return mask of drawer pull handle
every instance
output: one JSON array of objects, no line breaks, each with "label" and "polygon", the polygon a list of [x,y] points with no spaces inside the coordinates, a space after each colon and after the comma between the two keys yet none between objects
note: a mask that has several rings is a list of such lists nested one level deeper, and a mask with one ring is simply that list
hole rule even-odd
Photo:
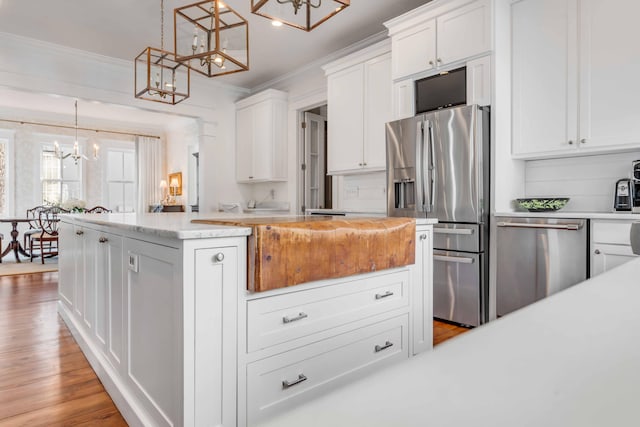
[{"label": "drawer pull handle", "polygon": [[79,230],[74,233],[79,236],[83,235],[84,233],[83,231]]},{"label": "drawer pull handle", "polygon": [[100,237],[99,239],[99,243],[104,243],[108,242],[108,238],[104,237]]},{"label": "drawer pull handle", "polygon": [[393,295],[394,295],[394,293],[390,291],[387,291],[383,294],[377,294],[375,295],[375,299],[378,300],[389,297]]},{"label": "drawer pull handle", "polygon": [[282,383],[282,387],[283,389],[287,389],[298,384],[302,383],[302,382],[307,380],[307,377],[303,374],[299,374],[297,379],[291,382],[287,380],[283,380]]},{"label": "drawer pull handle", "polygon": [[283,323],[286,324],[307,318],[309,316],[306,314],[307,313],[301,312],[296,317],[290,318],[286,316],[282,318]]},{"label": "drawer pull handle", "polygon": [[384,345],[380,346],[381,345],[376,345],[375,348],[375,352],[377,353],[382,351],[388,348],[393,346],[393,343],[389,342],[391,341],[386,341]]}]

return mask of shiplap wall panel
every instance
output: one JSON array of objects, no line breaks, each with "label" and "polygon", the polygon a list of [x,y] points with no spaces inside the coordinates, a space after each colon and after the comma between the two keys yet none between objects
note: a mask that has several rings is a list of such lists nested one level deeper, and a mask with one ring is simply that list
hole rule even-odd
[{"label": "shiplap wall panel", "polygon": [[613,203],[615,182],[619,179],[631,177],[631,162],[640,158],[640,151],[614,154],[528,161],[525,167],[525,191],[526,197],[546,196],[563,197],[570,197],[570,201],[564,209],[565,211],[610,212],[613,208]]}]

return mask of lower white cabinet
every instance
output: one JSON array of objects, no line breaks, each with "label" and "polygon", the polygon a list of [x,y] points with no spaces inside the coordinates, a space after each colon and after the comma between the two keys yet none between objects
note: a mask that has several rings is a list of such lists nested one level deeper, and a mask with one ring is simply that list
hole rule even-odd
[{"label": "lower white cabinet", "polygon": [[65,218],[60,225],[60,261],[59,312],[129,425],[178,426],[236,426],[237,300],[238,283],[246,283],[244,256],[238,256],[246,250],[246,237],[183,240],[162,238],[138,233],[134,237],[118,229]]},{"label": "lower white cabinet", "polygon": [[411,351],[413,355],[423,351],[431,350],[433,347],[433,230],[432,226],[417,226],[416,233],[416,263],[413,270],[412,281],[412,330]]},{"label": "lower white cabinet", "polygon": [[320,393],[331,382],[339,382],[341,378],[365,369],[375,369],[383,363],[408,358],[408,314],[376,323],[324,340],[258,361],[247,365],[247,424],[252,425],[262,418],[295,406],[302,401]]},{"label": "lower white cabinet", "polygon": [[590,267],[590,275],[592,277],[609,270],[619,265],[636,258],[632,251],[630,243],[630,230],[633,220],[592,220],[591,223]]}]

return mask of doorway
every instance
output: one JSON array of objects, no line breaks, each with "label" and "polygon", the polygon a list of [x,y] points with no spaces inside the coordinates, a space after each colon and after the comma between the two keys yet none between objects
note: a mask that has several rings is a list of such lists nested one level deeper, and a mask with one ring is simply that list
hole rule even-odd
[{"label": "doorway", "polygon": [[329,209],[333,208],[332,195],[332,177],[327,175],[327,106],[323,105],[303,112],[302,123],[303,132],[302,145],[302,185],[301,212],[311,209]]}]

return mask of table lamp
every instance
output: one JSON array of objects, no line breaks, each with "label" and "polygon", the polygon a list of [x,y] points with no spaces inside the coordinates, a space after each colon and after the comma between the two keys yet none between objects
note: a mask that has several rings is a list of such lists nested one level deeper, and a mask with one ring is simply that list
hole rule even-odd
[{"label": "table lamp", "polygon": [[177,178],[171,178],[169,185],[171,192],[171,204],[175,204],[176,203],[175,198],[177,191],[178,186],[179,188],[179,183]]}]

